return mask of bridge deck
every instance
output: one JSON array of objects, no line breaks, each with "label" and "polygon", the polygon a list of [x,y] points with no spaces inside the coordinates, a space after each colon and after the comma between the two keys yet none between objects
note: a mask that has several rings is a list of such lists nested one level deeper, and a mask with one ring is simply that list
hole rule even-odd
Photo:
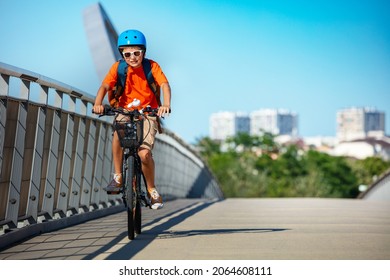
[{"label": "bridge deck", "polygon": [[144,209],[144,232],[132,241],[128,241],[126,233],[126,213],[122,212],[57,231],[41,234],[4,250],[0,252],[0,259],[168,259],[172,260],[211,259],[296,259],[300,260],[315,259],[332,259],[336,260],[349,259],[390,259],[390,206],[388,202],[332,199],[312,199],[228,199],[221,201],[197,200],[178,200],[167,202],[165,208],[159,211]]}]

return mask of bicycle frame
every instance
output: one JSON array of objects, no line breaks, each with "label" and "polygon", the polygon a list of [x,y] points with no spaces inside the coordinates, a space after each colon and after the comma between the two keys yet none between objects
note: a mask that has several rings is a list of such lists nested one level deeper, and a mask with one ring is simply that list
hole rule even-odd
[{"label": "bicycle frame", "polygon": [[141,160],[138,155],[138,151],[143,139],[143,130],[144,118],[137,118],[133,115],[129,115],[129,119],[124,122],[120,120],[116,120],[114,124],[114,128],[117,133],[120,142],[123,149],[122,172],[124,186],[123,187],[123,200],[126,206],[128,214],[128,237],[131,241],[135,236],[135,234],[141,234],[141,205],[150,207],[150,203],[146,200],[145,193],[141,189],[141,177],[145,179],[142,172]]},{"label": "bicycle frame", "polygon": [[[146,197],[145,193],[141,188],[141,177],[143,178],[146,188],[146,181],[142,171],[142,165],[140,157],[138,155],[138,151],[144,139],[143,131],[144,121],[147,120],[147,115],[157,115],[157,109],[146,108],[145,112],[136,110],[132,111],[128,111],[120,108],[112,108],[106,105],[103,115],[115,115],[113,127],[119,139],[120,144],[123,150],[122,165],[123,196],[122,197],[127,211],[128,225],[128,237],[131,241],[135,238],[135,234],[141,234],[141,206],[151,207],[150,201]],[[118,119],[119,113],[122,119]]]}]

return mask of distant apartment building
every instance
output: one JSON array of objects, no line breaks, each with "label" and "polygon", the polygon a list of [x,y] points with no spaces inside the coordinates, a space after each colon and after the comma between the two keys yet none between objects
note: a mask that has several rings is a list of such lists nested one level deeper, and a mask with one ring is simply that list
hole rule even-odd
[{"label": "distant apartment building", "polygon": [[240,132],[244,132],[253,135],[259,135],[265,131],[277,135],[297,136],[297,115],[287,110],[281,109],[264,109],[252,112],[249,116],[245,113],[237,112],[221,112],[212,114],[210,118],[210,138],[216,140],[224,140],[228,137],[233,136]]},{"label": "distant apartment building", "polygon": [[280,135],[297,136],[298,132],[297,125],[297,114],[288,110],[282,109],[260,109],[262,110],[255,111],[250,114],[250,135],[258,135],[264,132],[268,132],[276,135]]},{"label": "distant apartment building", "polygon": [[357,108],[353,107],[341,110],[337,112],[337,137],[339,141],[349,141],[358,139],[362,139],[370,137],[381,137],[385,135],[385,116],[384,112],[379,111],[373,108]]},{"label": "distant apartment building", "polygon": [[224,140],[228,137],[233,136],[240,132],[249,133],[250,127],[250,121],[249,117],[246,113],[236,112],[220,112],[210,115],[210,138],[216,140]]}]

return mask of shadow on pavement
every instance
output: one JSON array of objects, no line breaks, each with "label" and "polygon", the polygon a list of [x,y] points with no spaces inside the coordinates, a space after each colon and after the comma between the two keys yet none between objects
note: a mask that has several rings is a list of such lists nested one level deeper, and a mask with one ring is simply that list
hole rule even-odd
[{"label": "shadow on pavement", "polygon": [[[170,219],[162,224],[157,225],[149,230],[145,231],[140,235],[136,236],[135,240],[129,242],[122,247],[109,255],[104,259],[113,260],[127,260],[132,258],[150,244],[153,240],[158,239],[179,238],[198,235],[212,235],[221,234],[244,233],[263,233],[278,232],[287,230],[289,229],[261,228],[235,229],[220,229],[198,230],[197,229],[185,231],[174,231],[168,230],[198,212],[217,202],[208,202],[195,207],[188,211]],[[106,245],[101,248],[97,251],[88,255],[83,259],[92,259],[102,253],[106,252],[112,247],[116,245],[127,236],[127,232],[123,232],[123,233]],[[157,221],[153,221],[151,224]]]},{"label": "shadow on pavement", "polygon": [[204,235],[213,235],[217,234],[219,235],[223,234],[242,233],[263,233],[276,232],[288,230],[290,229],[284,229],[262,228],[250,228],[248,229],[217,229],[203,230],[199,230],[193,229],[195,230],[181,231],[164,231],[158,234],[158,239],[178,238],[185,237]]},{"label": "shadow on pavement", "polygon": [[[168,221],[156,226],[149,230],[144,232],[140,235],[136,236],[135,240],[131,241],[115,252],[114,252],[109,256],[105,259],[116,260],[123,260],[130,259],[139,252],[149,245],[152,241],[158,237],[158,234],[149,234],[154,232],[159,233],[166,231],[170,228],[180,223],[189,217],[202,210],[219,201],[212,201],[210,202],[204,203],[188,211],[170,219]],[[120,234],[113,240],[95,252],[88,255],[82,259],[92,259],[116,245],[122,240],[127,237],[127,231]],[[146,224],[142,226],[144,227],[154,224],[165,217],[162,217]],[[188,204],[185,208],[189,207]],[[179,212],[181,209],[176,210]]]}]

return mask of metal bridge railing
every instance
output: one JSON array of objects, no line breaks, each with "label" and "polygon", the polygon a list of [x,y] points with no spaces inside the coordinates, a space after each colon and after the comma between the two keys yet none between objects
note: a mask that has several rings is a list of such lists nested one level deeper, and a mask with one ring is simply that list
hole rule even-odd
[{"label": "metal bridge railing", "polygon": [[389,201],[390,199],[390,170],[386,171],[383,175],[370,185],[366,191],[361,193],[361,194],[357,197],[361,199],[372,200],[376,200]]},{"label": "metal bridge railing", "polygon": [[[112,119],[107,117],[99,118],[91,113],[94,98],[86,93],[64,84],[41,75],[0,62],[0,237],[10,231],[29,225],[61,219],[66,221],[69,217],[93,212],[112,207],[116,207],[122,203],[120,196],[108,196],[102,188],[109,183],[112,169],[111,150],[112,132],[111,125]],[[158,136],[153,154],[156,162],[156,180],[162,195],[168,198],[186,198],[191,197],[222,198],[223,196],[215,179],[200,158],[182,141],[172,133],[168,132]]]}]

